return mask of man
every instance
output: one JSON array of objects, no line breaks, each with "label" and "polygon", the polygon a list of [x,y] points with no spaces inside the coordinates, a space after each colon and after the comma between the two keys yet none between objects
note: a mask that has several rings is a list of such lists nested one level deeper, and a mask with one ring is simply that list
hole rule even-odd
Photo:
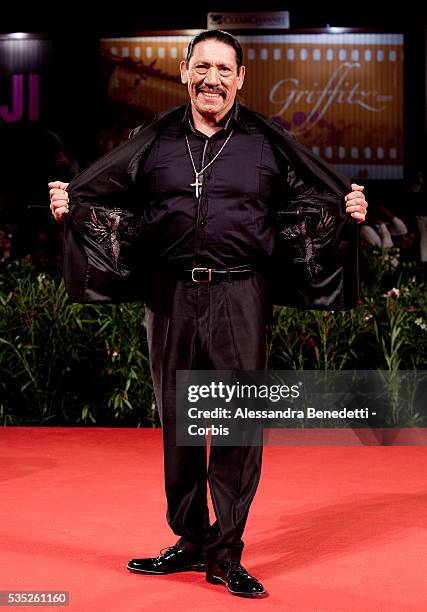
[{"label": "man", "polygon": [[[260,476],[262,446],[211,446],[208,471],[206,467],[206,448],[175,445],[175,370],[202,369],[249,370],[266,369],[271,335],[272,303],[279,303],[314,308],[340,309],[354,306],[357,299],[357,224],[352,218],[364,221],[367,203],[358,185],[345,198],[347,215],[343,205],[349,183],[267,119],[237,104],[236,95],[243,85],[245,73],[242,50],[236,39],[224,31],[205,31],[195,37],[189,45],[187,59],[180,64],[182,82],[188,86],[190,105],[164,113],[132,133],[130,140],[102,158],[69,183],[51,182],[51,211],[57,220],[65,214],[64,276],[69,293],[76,302],[101,302],[145,299],[151,370],[163,431],[167,521],[179,539],[157,557],[130,560],[128,570],[148,574],[164,574],[188,570],[205,571],[208,583],[224,584],[233,595],[255,597],[265,594],[264,586],[240,565],[243,546],[242,534]],[[217,520],[210,526],[207,501],[207,479]]]}]

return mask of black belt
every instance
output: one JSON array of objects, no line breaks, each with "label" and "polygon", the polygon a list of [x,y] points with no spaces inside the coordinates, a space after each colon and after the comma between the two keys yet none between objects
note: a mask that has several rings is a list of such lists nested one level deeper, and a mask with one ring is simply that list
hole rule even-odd
[{"label": "black belt", "polygon": [[221,280],[229,280],[227,281],[249,278],[255,274],[255,270],[249,266],[238,266],[233,268],[221,269],[202,267],[196,267],[192,269],[183,270],[176,273],[176,278],[183,280],[190,280],[197,283],[217,282]]}]

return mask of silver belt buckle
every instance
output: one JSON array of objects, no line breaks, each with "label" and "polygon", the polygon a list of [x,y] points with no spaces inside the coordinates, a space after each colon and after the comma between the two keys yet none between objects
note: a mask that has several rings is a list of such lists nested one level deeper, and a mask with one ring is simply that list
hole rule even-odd
[{"label": "silver belt buckle", "polygon": [[[212,270],[211,268],[201,267],[196,267],[191,270],[191,277],[193,281],[194,282],[201,283],[210,282],[212,278]],[[208,272],[208,278],[203,280],[197,279],[194,277],[194,273],[199,271],[200,272]]]}]

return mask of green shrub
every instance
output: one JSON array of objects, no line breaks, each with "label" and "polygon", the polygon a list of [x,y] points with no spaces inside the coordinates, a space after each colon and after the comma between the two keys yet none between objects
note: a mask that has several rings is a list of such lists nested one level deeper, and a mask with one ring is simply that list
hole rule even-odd
[{"label": "green shrub", "polygon": [[102,306],[75,304],[70,303],[61,278],[38,272],[28,262],[12,262],[3,271],[0,289],[0,422],[5,425],[78,425],[153,426],[158,425],[149,373],[147,345],[144,322],[144,307],[140,303]]},{"label": "green shrub", "polygon": [[[149,371],[147,343],[144,320],[144,307],[141,303],[97,306],[70,303],[59,273],[39,272],[27,261],[15,261],[2,267],[0,285],[0,425],[82,425],[143,427],[159,425]],[[382,369],[386,370],[425,369],[427,361],[427,296],[423,272],[413,263],[396,264],[397,252],[365,251],[362,260],[363,279],[360,305],[351,311],[343,312],[306,311],[275,307],[273,341],[269,368],[274,369]],[[392,423],[399,423],[400,414],[393,414]]]}]

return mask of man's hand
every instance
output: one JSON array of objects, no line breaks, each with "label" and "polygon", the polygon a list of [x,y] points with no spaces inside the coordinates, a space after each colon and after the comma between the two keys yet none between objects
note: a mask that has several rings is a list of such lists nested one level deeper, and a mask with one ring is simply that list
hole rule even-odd
[{"label": "man's hand", "polygon": [[50,207],[53,217],[58,221],[62,219],[62,215],[70,210],[68,206],[69,200],[68,195],[66,189],[70,183],[66,183],[59,181],[54,181],[47,184],[50,189],[49,193],[50,197]]},{"label": "man's hand", "polygon": [[356,219],[359,223],[364,221],[366,215],[368,204],[363,193],[364,186],[357,185],[354,182],[351,186],[353,191],[345,196],[346,206],[346,212],[351,214],[352,217]]}]

